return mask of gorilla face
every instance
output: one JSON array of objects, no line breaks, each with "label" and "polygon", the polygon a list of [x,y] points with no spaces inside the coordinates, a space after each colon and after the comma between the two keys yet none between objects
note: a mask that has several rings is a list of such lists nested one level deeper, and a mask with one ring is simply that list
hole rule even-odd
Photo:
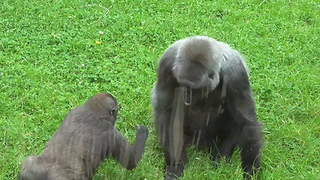
[{"label": "gorilla face", "polygon": [[217,82],[219,82],[219,76],[215,77],[213,72],[201,62],[204,61],[204,56],[197,56],[193,59],[183,58],[177,58],[177,62],[173,68],[173,72],[177,80],[180,85],[184,90],[184,97],[186,105],[190,105],[194,104],[200,100],[207,97],[210,91],[211,91],[217,86]]}]

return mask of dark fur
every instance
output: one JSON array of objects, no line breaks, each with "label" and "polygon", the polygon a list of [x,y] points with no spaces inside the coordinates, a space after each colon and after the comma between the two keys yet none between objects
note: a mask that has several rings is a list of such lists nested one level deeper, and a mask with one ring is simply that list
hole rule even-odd
[{"label": "dark fur", "polygon": [[[247,178],[254,174],[254,170],[260,167],[260,154],[262,143],[261,124],[257,121],[255,105],[254,99],[251,91],[245,61],[237,51],[232,49],[227,45],[208,37],[200,36],[196,36],[178,41],[168,48],[160,59],[157,74],[157,81],[152,93],[152,101],[154,110],[156,127],[159,133],[160,140],[164,150],[166,161],[166,179],[174,179],[183,176],[184,166],[188,161],[185,150],[188,145],[193,144],[199,147],[206,147],[217,149],[213,154],[213,159],[218,162],[221,156],[230,157],[237,145],[241,150],[242,166],[244,170],[244,177]],[[186,94],[184,101],[192,104],[179,109],[175,106],[184,102],[182,101],[173,102],[176,98],[175,90],[180,87],[180,93]],[[182,149],[172,147],[179,143],[178,139],[183,139]],[[184,114],[182,118],[175,114]],[[171,128],[172,124],[176,126]],[[183,113],[176,111],[183,111]]]},{"label": "dark fur", "polygon": [[144,125],[139,125],[136,134],[136,142],[134,146],[130,145],[125,137],[118,131],[114,125],[117,118],[118,109],[116,100],[110,93],[99,93],[87,101],[83,106],[77,107],[70,111],[60,127],[47,144],[42,153],[38,156],[28,156],[23,162],[21,171],[18,180],[88,180],[92,178],[100,164],[100,162],[112,155],[114,159],[120,162],[122,166],[130,170],[136,167],[141,158],[144,151],[145,144],[148,134],[148,130]]}]

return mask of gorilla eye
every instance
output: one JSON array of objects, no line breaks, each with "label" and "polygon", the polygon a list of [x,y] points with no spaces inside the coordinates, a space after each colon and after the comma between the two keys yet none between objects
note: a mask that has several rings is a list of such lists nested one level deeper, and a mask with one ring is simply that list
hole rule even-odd
[{"label": "gorilla eye", "polygon": [[110,115],[113,115],[115,113],[116,109],[114,108],[110,111]]},{"label": "gorilla eye", "polygon": [[209,78],[213,79],[213,75],[214,76],[212,72],[210,75],[209,73]]}]

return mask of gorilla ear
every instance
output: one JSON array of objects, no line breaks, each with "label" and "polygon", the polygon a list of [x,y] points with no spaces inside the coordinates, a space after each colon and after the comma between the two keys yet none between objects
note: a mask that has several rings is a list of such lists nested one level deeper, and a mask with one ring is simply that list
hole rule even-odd
[{"label": "gorilla ear", "polygon": [[214,74],[212,73],[211,72],[208,76],[209,78],[214,79]]},{"label": "gorilla ear", "polygon": [[113,115],[115,113],[116,109],[114,108],[110,111],[110,115]]},{"label": "gorilla ear", "polygon": [[206,83],[209,87],[210,91],[211,91],[217,87],[220,82],[220,78],[218,73],[213,72],[209,74],[207,79],[205,80],[207,80]]}]

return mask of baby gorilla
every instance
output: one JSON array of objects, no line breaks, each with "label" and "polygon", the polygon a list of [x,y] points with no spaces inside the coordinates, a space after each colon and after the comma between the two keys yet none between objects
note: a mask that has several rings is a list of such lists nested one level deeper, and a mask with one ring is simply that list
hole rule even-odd
[{"label": "baby gorilla", "polygon": [[116,100],[110,93],[99,93],[92,97],[82,106],[72,109],[68,114],[60,127],[47,144],[42,153],[38,156],[30,156],[25,159],[22,165],[22,169],[19,175],[19,180],[91,180],[101,162],[110,155],[124,167],[130,170],[134,169],[141,158],[144,151],[146,140],[148,136],[148,129],[142,125],[138,125],[135,144],[132,147],[127,140],[117,129],[114,125],[117,118],[118,109]]}]

